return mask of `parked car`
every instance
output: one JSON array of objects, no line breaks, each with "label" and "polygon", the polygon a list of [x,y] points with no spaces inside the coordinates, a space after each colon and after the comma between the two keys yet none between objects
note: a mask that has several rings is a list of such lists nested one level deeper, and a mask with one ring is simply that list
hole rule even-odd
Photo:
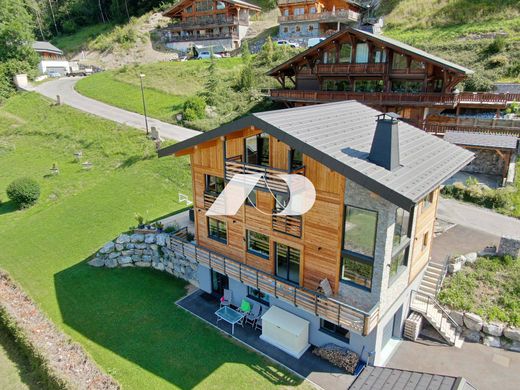
[{"label": "parked car", "polygon": [[212,53],[209,51],[202,51],[198,53],[197,59],[210,59],[212,55],[215,58],[221,58],[223,57],[219,54],[216,54]]},{"label": "parked car", "polygon": [[62,76],[59,72],[55,71],[50,71],[47,73],[48,77],[54,78],[58,78]]},{"label": "parked car", "polygon": [[281,39],[276,42],[277,45],[286,45],[293,48],[298,48],[301,46],[296,42],[292,42],[285,40]]}]

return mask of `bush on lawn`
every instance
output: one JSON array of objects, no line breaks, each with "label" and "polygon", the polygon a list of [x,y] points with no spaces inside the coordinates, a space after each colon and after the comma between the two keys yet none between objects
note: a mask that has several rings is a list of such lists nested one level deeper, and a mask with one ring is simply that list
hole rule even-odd
[{"label": "bush on lawn", "polygon": [[6,192],[9,198],[20,208],[26,208],[31,206],[36,203],[40,195],[40,187],[38,183],[33,179],[27,177],[23,177],[15,180],[11,182],[7,188]]},{"label": "bush on lawn", "polygon": [[183,116],[186,121],[193,121],[198,119],[202,119],[205,115],[205,111],[206,105],[205,101],[200,97],[194,96],[186,100],[184,104],[183,111]]},{"label": "bush on lawn", "polygon": [[465,186],[462,182],[457,182],[452,185],[446,185],[441,192],[444,196],[473,203],[491,209],[502,209],[511,210],[513,206],[511,200],[511,191],[513,191],[513,187],[508,187],[500,189],[490,189],[489,187],[469,182]]}]

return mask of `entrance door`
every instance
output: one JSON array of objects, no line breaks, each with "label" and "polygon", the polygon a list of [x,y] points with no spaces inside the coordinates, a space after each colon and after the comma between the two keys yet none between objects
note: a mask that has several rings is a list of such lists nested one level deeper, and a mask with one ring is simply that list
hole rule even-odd
[{"label": "entrance door", "polygon": [[211,272],[212,280],[212,294],[218,298],[222,297],[224,293],[224,289],[228,289],[229,287],[229,280],[228,276],[224,275],[221,274],[212,270]]}]

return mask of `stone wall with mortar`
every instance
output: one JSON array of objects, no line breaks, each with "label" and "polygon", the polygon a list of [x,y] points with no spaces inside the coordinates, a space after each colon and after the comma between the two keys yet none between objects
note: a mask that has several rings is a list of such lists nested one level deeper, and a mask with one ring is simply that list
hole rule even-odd
[{"label": "stone wall with mortar", "polygon": [[475,154],[475,158],[472,162],[462,169],[462,171],[472,173],[488,174],[493,175],[502,175],[504,168],[504,162],[494,150],[472,150]]},{"label": "stone wall with mortar", "polygon": [[502,236],[500,241],[497,254],[501,256],[509,255],[515,259],[520,259],[520,239],[506,236]]},{"label": "stone wall with mortar", "polygon": [[198,287],[198,263],[185,257],[180,253],[171,250],[168,246],[171,234],[150,232],[146,233],[122,234],[113,241],[106,243],[97,253],[93,259],[88,262],[90,266],[111,268],[120,267],[148,267],[163,271],[187,281]]}]

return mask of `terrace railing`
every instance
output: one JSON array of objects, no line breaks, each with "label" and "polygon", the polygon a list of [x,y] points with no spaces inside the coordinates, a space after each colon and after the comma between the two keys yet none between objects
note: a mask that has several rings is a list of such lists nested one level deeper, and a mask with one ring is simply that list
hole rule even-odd
[{"label": "terrace railing", "polygon": [[520,94],[469,93],[450,94],[430,93],[407,93],[385,92],[354,92],[332,91],[318,91],[286,89],[270,90],[271,99],[275,100],[279,100],[309,102],[328,102],[344,100],[356,100],[368,103],[377,104],[395,104],[418,105],[434,105],[446,107],[454,107],[459,104],[473,104],[477,103],[498,106],[504,106],[513,101],[520,101]]},{"label": "terrace railing", "polygon": [[310,13],[299,15],[283,15],[278,17],[278,22],[299,21],[332,21],[345,20],[356,21],[360,19],[360,14],[354,11],[350,10],[340,10],[336,11],[328,11],[317,13]]},{"label": "terrace railing", "polygon": [[504,127],[495,126],[473,125],[464,125],[450,124],[438,123],[426,122],[424,125],[424,130],[430,133],[438,135],[444,135],[447,131],[470,132],[475,132],[493,134],[497,134],[512,135],[520,137],[520,128]]},{"label": "terrace railing", "polygon": [[379,310],[377,305],[370,312],[366,312],[329,297],[320,294],[316,292],[279,279],[272,275],[197,245],[182,240],[171,235],[170,244],[170,249],[188,258],[221,274],[225,275],[291,304],[335,324],[360,334],[367,335],[376,326],[379,319]]},{"label": "terrace railing", "polygon": [[363,64],[357,64],[340,63],[336,64],[321,64],[317,65],[317,74],[336,74],[340,73],[355,74],[357,73],[362,74],[377,74],[384,73],[386,65],[385,63]]},{"label": "terrace railing", "polygon": [[301,237],[302,231],[302,220],[301,216],[277,215],[278,210],[273,210],[272,222],[272,226],[273,230],[288,234],[297,237]]},{"label": "terrace railing", "polygon": [[306,170],[304,166],[291,170],[286,170],[252,164],[244,162],[241,154],[233,157],[227,158],[225,162],[225,179],[230,180],[236,174],[256,174],[260,173],[263,175],[263,179],[257,184],[257,187],[282,192],[287,192],[288,190],[286,182],[279,177],[279,174],[285,174],[289,173],[298,174],[304,174]]}]

